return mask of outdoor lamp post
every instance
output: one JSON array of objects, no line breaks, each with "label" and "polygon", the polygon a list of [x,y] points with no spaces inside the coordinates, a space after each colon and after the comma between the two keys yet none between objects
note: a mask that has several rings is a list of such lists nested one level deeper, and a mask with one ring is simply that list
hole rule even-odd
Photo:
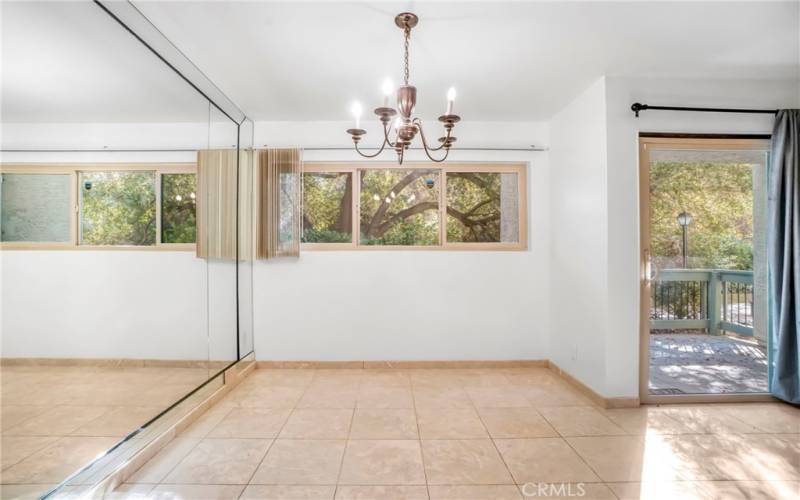
[{"label": "outdoor lamp post", "polygon": [[683,269],[687,268],[688,246],[688,226],[692,223],[693,219],[691,215],[685,211],[680,213],[677,217],[677,223],[681,226],[682,230],[683,243],[682,246],[682,257]]}]

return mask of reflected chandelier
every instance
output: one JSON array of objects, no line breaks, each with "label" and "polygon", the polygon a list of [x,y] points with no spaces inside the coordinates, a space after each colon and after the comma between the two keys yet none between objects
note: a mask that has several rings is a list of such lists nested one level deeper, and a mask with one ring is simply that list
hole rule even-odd
[{"label": "reflected chandelier", "polygon": [[[447,95],[448,104],[446,113],[437,119],[444,124],[445,135],[437,140],[441,143],[435,147],[429,146],[422,128],[421,119],[412,116],[416,103],[417,88],[409,84],[409,45],[411,29],[418,24],[418,18],[415,14],[406,12],[395,16],[395,24],[404,31],[404,84],[396,90],[397,110],[389,106],[389,96],[392,92],[392,84],[387,80],[384,84],[384,105],[373,110],[382,123],[384,139],[378,151],[373,154],[366,154],[359,149],[358,143],[367,132],[360,128],[361,107],[357,102],[353,105],[356,127],[346,131],[351,135],[355,149],[362,157],[373,158],[381,154],[387,146],[397,151],[399,164],[403,163],[404,155],[419,131],[424,152],[433,162],[441,162],[446,159],[456,138],[450,134],[456,123],[460,121],[460,117],[452,113],[453,104],[455,99],[455,88],[450,88]],[[444,149],[444,155],[437,159],[431,153]],[[394,142],[389,138],[394,135]]]}]

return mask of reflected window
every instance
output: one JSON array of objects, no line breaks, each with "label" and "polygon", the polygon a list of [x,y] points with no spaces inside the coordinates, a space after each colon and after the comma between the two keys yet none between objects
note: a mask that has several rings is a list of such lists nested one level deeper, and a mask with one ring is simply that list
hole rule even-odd
[{"label": "reflected window", "polygon": [[42,242],[67,243],[71,241],[70,220],[70,192],[71,180],[69,174],[3,173],[0,179],[2,186],[0,190],[0,240],[4,242]]},{"label": "reflected window", "polygon": [[80,209],[79,211],[80,245],[122,245],[139,246],[156,245],[156,208],[155,171],[105,171],[103,172],[79,172]]},{"label": "reflected window", "polygon": [[182,243],[195,243],[196,239],[196,175],[184,173],[166,173],[161,175],[161,243],[167,244]]}]

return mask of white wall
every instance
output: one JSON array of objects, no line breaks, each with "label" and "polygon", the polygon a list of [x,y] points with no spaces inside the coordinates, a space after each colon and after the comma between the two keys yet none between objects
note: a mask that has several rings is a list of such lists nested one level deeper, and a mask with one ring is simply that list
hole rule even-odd
[{"label": "white wall", "polygon": [[[548,354],[549,308],[548,285],[549,235],[547,152],[514,152],[460,151],[456,147],[451,161],[509,161],[529,163],[529,250],[521,252],[360,251],[303,252],[299,258],[256,263],[254,271],[255,343],[257,358],[267,360],[449,360],[480,359],[546,359]],[[344,131],[353,124],[332,122],[302,123],[256,123],[257,146],[324,146],[350,143]],[[534,123],[474,124],[456,129],[459,145],[524,147],[547,144],[547,126]],[[355,161],[368,165],[351,151],[305,151],[305,161]],[[423,160],[420,152],[412,151],[410,162]],[[387,152],[381,161],[395,162],[393,153]],[[379,135],[374,131],[363,142],[368,145]]]},{"label": "white wall", "polygon": [[[235,360],[235,273],[232,263],[207,262],[196,258],[193,251],[97,251],[93,250],[41,251],[8,250],[0,252],[2,332],[0,357],[103,358],[217,360]],[[195,149],[229,146],[231,129],[230,124],[220,123],[209,129],[208,124],[87,124],[3,124],[3,150],[80,149]],[[0,161],[8,163],[140,163],[195,162],[197,153],[191,151],[81,152],[22,152],[3,152]]]},{"label": "white wall", "polygon": [[[796,81],[755,81],[609,78],[599,80],[553,118],[551,131],[552,269],[552,319],[551,342],[553,359],[568,371],[603,395],[610,397],[638,397],[638,356],[639,350],[638,317],[639,298],[638,187],[638,132],[727,133],[769,134],[773,118],[768,115],[705,114],[655,111],[644,111],[637,120],[629,107],[635,101],[654,105],[757,108],[800,107],[800,84]],[[580,312],[590,302],[599,320],[589,334],[583,321],[569,316]],[[591,245],[586,238],[598,225],[604,228]],[[591,254],[596,254],[597,270],[589,272]],[[581,201],[588,203],[593,210],[579,211]],[[597,353],[597,337],[601,338],[601,353]]]},{"label": "white wall", "polygon": [[608,221],[606,217],[607,193],[604,186],[607,173],[606,153],[605,81],[601,78],[581,94],[554,117],[551,123],[550,178],[551,226],[551,307],[550,358],[559,366],[584,382],[598,392],[605,392],[605,342],[609,295],[607,291],[607,233]]}]

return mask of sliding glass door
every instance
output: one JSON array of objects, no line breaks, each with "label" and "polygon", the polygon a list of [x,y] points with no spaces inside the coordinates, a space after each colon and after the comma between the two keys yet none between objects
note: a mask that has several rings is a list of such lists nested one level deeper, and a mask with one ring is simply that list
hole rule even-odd
[{"label": "sliding glass door", "polygon": [[750,395],[768,393],[768,368],[769,360],[766,240],[766,195],[767,141],[754,139],[697,139],[641,138],[641,229],[643,257],[642,316],[643,370],[642,398],[646,400],[666,396]]}]

